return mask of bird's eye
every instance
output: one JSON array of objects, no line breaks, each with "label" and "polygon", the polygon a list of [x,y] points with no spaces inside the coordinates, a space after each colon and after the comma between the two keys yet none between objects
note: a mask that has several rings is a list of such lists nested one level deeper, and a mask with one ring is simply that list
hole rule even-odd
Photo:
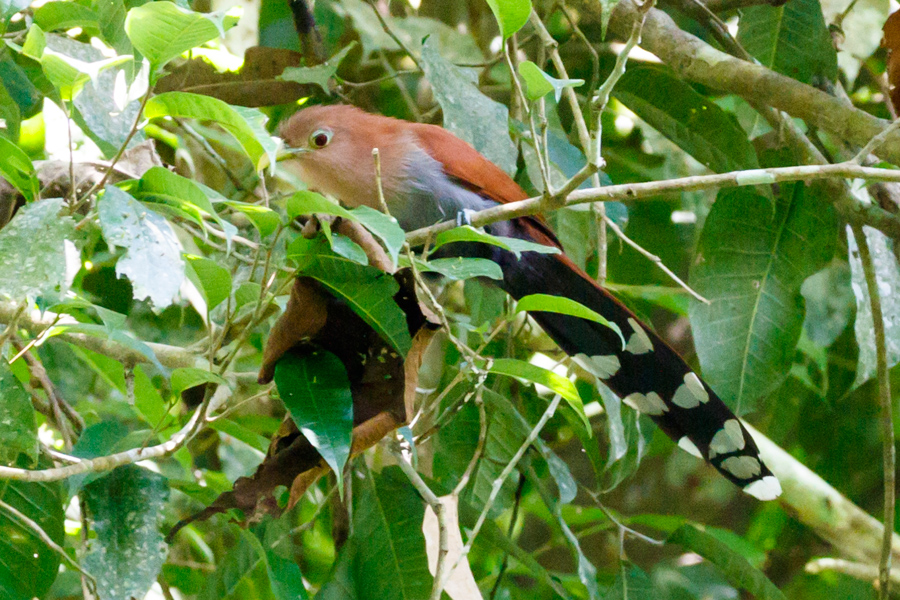
[{"label": "bird's eye", "polygon": [[328,145],[333,135],[331,131],[329,130],[320,129],[313,132],[309,137],[310,146],[317,149],[323,148]]}]

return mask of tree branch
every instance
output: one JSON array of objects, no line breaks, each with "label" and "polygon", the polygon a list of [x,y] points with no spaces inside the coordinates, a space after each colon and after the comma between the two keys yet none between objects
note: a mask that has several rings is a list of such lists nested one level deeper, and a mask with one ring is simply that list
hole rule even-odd
[{"label": "tree branch", "polygon": [[[851,162],[825,165],[808,165],[741,171],[719,174],[685,177],[655,182],[624,184],[573,191],[559,206],[565,206],[604,201],[631,201],[655,197],[667,193],[794,181],[810,181],[828,178],[855,178],[876,181],[891,181],[900,182],[900,169],[882,169],[861,166]],[[538,214],[546,208],[542,197],[533,197],[525,200],[503,204],[469,214],[471,226],[478,227],[519,217]],[[844,216],[849,220],[870,226],[881,231],[890,237],[900,240],[900,218],[878,207],[855,203],[852,214]],[[429,238],[455,227],[455,223],[449,221],[407,233],[407,240],[411,246],[421,245]]]}]

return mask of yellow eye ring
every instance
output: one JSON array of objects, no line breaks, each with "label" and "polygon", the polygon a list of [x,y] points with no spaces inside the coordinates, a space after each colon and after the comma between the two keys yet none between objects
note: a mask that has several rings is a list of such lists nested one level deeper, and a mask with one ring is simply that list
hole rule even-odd
[{"label": "yellow eye ring", "polygon": [[330,142],[333,135],[332,131],[325,129],[318,129],[311,134],[309,138],[309,144],[312,149],[320,149],[326,147]]}]

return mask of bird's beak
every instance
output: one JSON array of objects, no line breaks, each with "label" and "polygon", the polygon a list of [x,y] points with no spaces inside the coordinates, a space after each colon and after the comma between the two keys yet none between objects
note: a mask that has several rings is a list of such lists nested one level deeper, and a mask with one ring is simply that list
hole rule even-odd
[{"label": "bird's beak", "polygon": [[280,162],[286,160],[288,160],[302,154],[310,153],[312,149],[306,148],[302,148],[284,147],[276,154],[276,162]]}]

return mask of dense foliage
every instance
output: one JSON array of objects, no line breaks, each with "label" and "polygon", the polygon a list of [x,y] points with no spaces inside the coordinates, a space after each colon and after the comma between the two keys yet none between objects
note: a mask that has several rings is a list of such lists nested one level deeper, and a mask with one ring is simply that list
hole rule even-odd
[{"label": "dense foliage", "polygon": [[[896,184],[794,176],[784,167],[848,162],[892,117],[880,29],[889,13],[887,0],[790,0],[779,7],[755,0],[672,0],[639,8],[629,1],[544,1],[520,0],[335,0],[246,2],[241,15],[201,0],[0,0],[0,423],[0,599],[242,598],[429,598],[441,531],[431,505],[442,496],[450,576],[443,598],[595,599],[875,598],[884,482],[878,366],[870,289],[878,289],[888,364],[900,361],[900,274],[893,244],[898,235]],[[732,408],[753,424],[764,455],[786,491],[779,501],[759,503],[673,444],[647,419],[572,362],[525,315],[524,308],[584,314],[584,307],[537,296],[521,307],[489,284],[499,267],[482,259],[437,259],[407,246],[397,225],[374,210],[346,210],[312,192],[278,161],[277,125],[302,105],[339,101],[409,120],[443,124],[512,175],[533,197],[544,195],[548,221],[572,260],[605,283],[693,365]],[[353,410],[374,397],[351,391],[346,368],[320,339],[311,352],[286,355],[273,369],[275,384],[257,383],[266,342],[298,274],[308,279],[352,332],[402,373],[404,356],[423,358],[415,391],[392,390],[387,400],[415,399],[414,421],[369,450],[351,457]],[[332,469],[308,488],[244,479],[252,502],[240,504],[228,492],[298,435],[299,427]],[[608,202],[564,205],[558,191],[736,172],[729,181],[616,190]],[[371,265],[372,249],[339,232],[323,214],[369,228],[389,263],[416,275],[394,279]],[[427,350],[415,340],[420,308],[393,299],[411,289],[440,330]],[[900,162],[896,134],[859,158],[885,170]],[[429,239],[428,249],[462,239],[512,245],[465,226]],[[217,514],[191,522],[166,541],[167,531],[216,502]]]}]

